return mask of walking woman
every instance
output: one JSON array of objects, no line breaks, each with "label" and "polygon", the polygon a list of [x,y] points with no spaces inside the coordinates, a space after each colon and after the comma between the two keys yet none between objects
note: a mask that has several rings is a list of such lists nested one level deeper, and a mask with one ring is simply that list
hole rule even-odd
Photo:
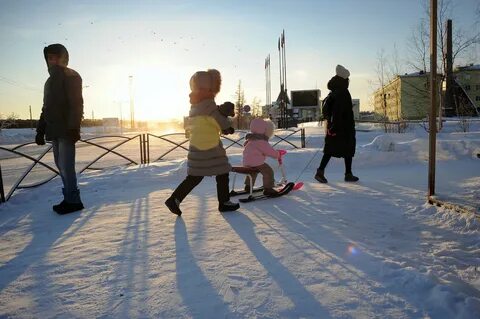
[{"label": "walking woman", "polygon": [[330,91],[329,95],[325,98],[322,109],[323,116],[327,123],[327,130],[325,138],[324,154],[319,167],[315,176],[316,180],[322,183],[327,183],[328,181],[325,176],[325,169],[331,157],[344,158],[345,164],[345,175],[344,180],[347,182],[356,182],[360,179],[352,174],[352,162],[355,152],[356,145],[355,128],[352,99],[348,89],[350,72],[341,65],[336,65],[336,75],[330,79],[327,86]]}]

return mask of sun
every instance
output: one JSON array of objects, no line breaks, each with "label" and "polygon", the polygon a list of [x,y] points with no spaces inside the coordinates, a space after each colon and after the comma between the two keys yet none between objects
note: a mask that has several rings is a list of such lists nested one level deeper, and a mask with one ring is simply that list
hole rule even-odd
[{"label": "sun", "polygon": [[132,86],[134,101],[134,110],[136,120],[155,120],[164,121],[174,119],[181,119],[188,114],[189,104],[189,100],[188,96],[189,92],[188,84],[186,75],[172,70],[163,70],[159,68],[146,68],[137,70],[132,77]]}]

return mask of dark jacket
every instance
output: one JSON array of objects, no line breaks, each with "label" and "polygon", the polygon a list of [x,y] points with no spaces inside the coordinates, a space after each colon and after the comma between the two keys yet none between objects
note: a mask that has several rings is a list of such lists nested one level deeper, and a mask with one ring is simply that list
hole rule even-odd
[{"label": "dark jacket", "polygon": [[47,140],[52,140],[60,137],[64,137],[68,136],[68,130],[74,129],[79,131],[83,113],[82,79],[76,71],[67,67],[57,66],[50,67],[48,71],[50,75],[45,84],[44,89],[44,95],[42,111],[37,127],[37,133],[45,134]]},{"label": "dark jacket", "polygon": [[354,115],[353,110],[353,106],[351,96],[348,90],[348,79],[344,79],[338,76],[334,76],[328,83],[327,87],[331,91],[325,100],[322,110],[323,115],[327,122],[328,133],[326,135],[325,140],[324,153],[336,157],[353,157],[355,153],[356,144]]}]

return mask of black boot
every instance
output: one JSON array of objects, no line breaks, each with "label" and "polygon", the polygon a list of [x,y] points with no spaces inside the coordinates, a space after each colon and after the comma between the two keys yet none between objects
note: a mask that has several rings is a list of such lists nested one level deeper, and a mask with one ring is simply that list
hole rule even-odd
[{"label": "black boot", "polygon": [[347,182],[355,182],[359,181],[359,178],[355,176],[351,173],[346,173],[345,176],[344,180]]},{"label": "black boot", "polygon": [[181,202],[177,199],[173,197],[169,197],[165,202],[165,204],[167,207],[171,212],[172,213],[178,216],[182,216],[182,212],[179,207],[180,203]]},{"label": "black boot", "polygon": [[324,174],[324,170],[321,170],[319,169],[314,177],[315,179],[321,183],[328,183],[328,181],[325,177]]},{"label": "black boot", "polygon": [[53,205],[52,209],[56,212],[64,206],[66,202],[64,201],[66,200],[62,200],[62,202],[56,205]]},{"label": "black boot", "polygon": [[239,203],[233,203],[230,201],[226,201],[228,202],[219,203],[218,210],[221,212],[235,211],[240,208],[240,207]]},{"label": "black boot", "polygon": [[82,202],[76,203],[71,203],[65,201],[65,200],[60,203],[61,204],[55,205],[53,206],[53,210],[58,213],[58,214],[63,215],[74,212],[84,209],[84,206]]}]

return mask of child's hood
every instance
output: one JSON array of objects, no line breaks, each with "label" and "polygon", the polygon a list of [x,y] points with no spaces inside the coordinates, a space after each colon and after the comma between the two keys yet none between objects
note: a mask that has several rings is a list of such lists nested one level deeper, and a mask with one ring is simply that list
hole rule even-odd
[{"label": "child's hood", "polygon": [[218,108],[213,99],[208,99],[200,102],[196,104],[193,104],[190,109],[190,116],[194,116],[211,115],[214,111],[218,110]]},{"label": "child's hood", "polygon": [[267,127],[267,123],[262,119],[258,118],[251,120],[250,128],[251,132],[255,134],[260,134],[265,135],[266,133]]}]

